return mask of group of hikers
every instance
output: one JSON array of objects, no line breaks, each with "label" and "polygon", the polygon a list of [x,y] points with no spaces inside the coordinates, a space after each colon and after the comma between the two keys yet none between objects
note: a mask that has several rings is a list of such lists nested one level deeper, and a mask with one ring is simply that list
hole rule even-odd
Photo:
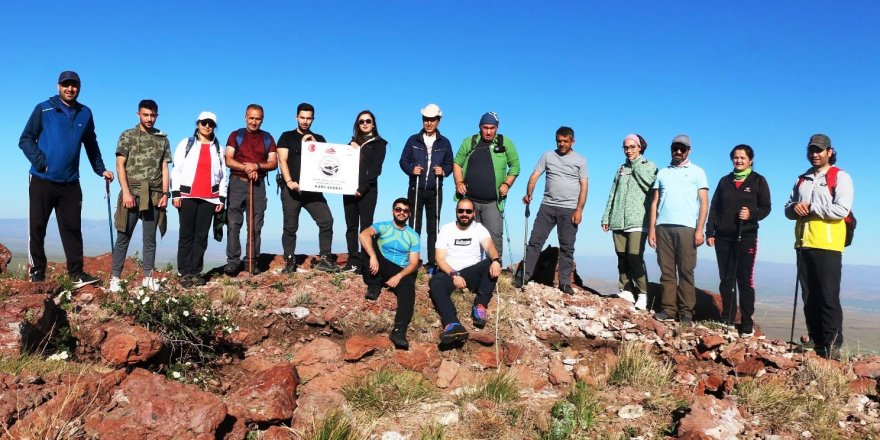
[{"label": "group of hikers", "polygon": [[[47,262],[44,243],[49,216],[55,211],[70,277],[78,287],[100,281],[83,271],[82,194],[79,183],[79,155],[83,144],[94,172],[109,182],[118,177],[120,188],[114,222],[118,238],[114,243],[109,291],[122,291],[122,269],[134,229],[140,221],[143,235],[143,288],[155,291],[161,286],[153,277],[157,230],[164,235],[168,202],[178,209],[180,222],[177,263],[181,287],[205,285],[202,273],[209,234],[221,241],[226,224],[226,274],[232,276],[244,270],[259,274],[260,237],[267,203],[266,186],[270,171],[275,170],[283,211],[283,247],[286,273],[297,273],[296,243],[300,212],[304,207],[318,227],[319,255],[311,266],[318,270],[362,274],[368,300],[376,300],[385,286],[396,295],[398,304],[390,339],[398,348],[408,348],[407,331],[414,310],[416,273],[421,265],[421,227],[426,225],[429,295],[442,322],[441,344],[464,342],[469,336],[449,296],[455,288],[473,291],[472,326],[485,327],[488,308],[500,274],[505,203],[521,169],[514,141],[498,133],[499,116],[491,111],[480,116],[478,133],[464,139],[456,151],[438,129],[443,113],[435,103],[421,109],[422,129],[407,139],[398,163],[409,179],[408,194],[393,201],[389,221],[373,221],[387,141],[380,136],[375,115],[366,109],[355,117],[350,145],[360,153],[356,192],[343,196],[348,259],[341,269],[331,252],[334,219],[323,193],[301,190],[302,145],[327,140],[311,130],[316,108],[305,102],[296,107],[297,128],[282,133],[277,143],[272,135],[261,129],[264,108],[254,103],[245,108],[245,127],[231,132],[223,146],[216,136],[218,116],[206,110],[197,115],[193,135],[180,141],[172,154],[168,136],[155,127],[159,106],[150,99],[138,103],[138,125],[121,133],[116,150],[116,174],[106,169],[100,153],[91,110],[78,101],[81,83],[77,73],[65,70],[58,78],[58,94],[35,106],[18,143],[31,164],[29,191],[29,280],[44,282]],[[754,271],[759,223],[772,211],[768,181],[752,169],[755,152],[748,144],[737,145],[729,152],[733,170],[719,180],[711,200],[706,172],[688,159],[693,145],[687,135],[676,135],[670,145],[671,163],[661,168],[643,155],[649,144],[640,134],[628,134],[622,141],[624,160],[615,174],[600,226],[612,234],[619,272],[619,295],[640,310],[655,310],[654,318],[692,327],[696,300],[694,282],[697,248],[705,242],[716,251],[722,300],[721,325],[746,337],[754,335]],[[848,244],[853,193],[852,177],[835,166],[836,153],[828,136],[816,133],[807,143],[808,169],[798,177],[785,208],[786,217],[795,221],[797,265],[809,335],[819,355],[836,357],[843,342],[840,285],[843,248]],[[588,192],[587,158],[575,151],[575,130],[562,126],[555,133],[556,148],[543,153],[530,176],[522,200],[528,211],[538,179],[545,174],[545,187],[523,261],[513,277],[518,289],[532,278],[541,249],[555,227],[559,244],[558,289],[573,296],[574,247]],[[643,254],[646,243],[656,250],[662,289],[659,306],[647,303],[648,284]],[[446,177],[454,181],[455,222],[438,226]],[[240,235],[247,214],[247,247],[243,259]]]}]

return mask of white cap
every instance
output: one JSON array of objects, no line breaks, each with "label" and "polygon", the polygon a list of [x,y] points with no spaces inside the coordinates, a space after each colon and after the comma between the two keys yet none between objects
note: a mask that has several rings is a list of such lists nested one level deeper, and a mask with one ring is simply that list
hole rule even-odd
[{"label": "white cap", "polygon": [[429,118],[442,117],[442,112],[439,107],[435,104],[428,104],[425,108],[421,109],[421,115],[424,117]]},{"label": "white cap", "polygon": [[205,111],[204,111],[199,114],[197,121],[208,120],[206,119],[212,120],[216,125],[217,123],[217,118],[215,114],[211,112]]}]

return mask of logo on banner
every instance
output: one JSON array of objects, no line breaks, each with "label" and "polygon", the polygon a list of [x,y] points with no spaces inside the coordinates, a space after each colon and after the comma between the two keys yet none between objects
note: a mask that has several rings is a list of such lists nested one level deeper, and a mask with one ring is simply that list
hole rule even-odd
[{"label": "logo on banner", "polygon": [[316,150],[316,144],[312,143],[311,142],[308,146],[308,151],[311,152],[315,152]]},{"label": "logo on banner", "polygon": [[326,156],[321,159],[320,163],[320,167],[321,171],[324,175],[331,176],[336,175],[340,168],[340,164],[338,160],[333,157]]}]

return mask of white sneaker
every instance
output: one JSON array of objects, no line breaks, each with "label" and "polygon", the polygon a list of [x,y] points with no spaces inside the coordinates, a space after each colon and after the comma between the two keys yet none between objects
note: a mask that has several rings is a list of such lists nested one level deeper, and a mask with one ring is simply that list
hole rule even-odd
[{"label": "white sneaker", "polygon": [[626,300],[631,303],[635,303],[636,301],[632,293],[628,291],[624,290],[622,291],[621,291],[617,294],[618,298],[621,298]]},{"label": "white sneaker", "polygon": [[159,291],[159,284],[151,277],[144,277],[142,283],[142,287],[143,287],[151,291],[155,292]]},{"label": "white sneaker", "polygon": [[111,276],[109,283],[109,291],[114,293],[118,293],[122,291],[121,281],[120,278],[119,278],[115,276]]},{"label": "white sneaker", "polygon": [[645,293],[641,293],[635,302],[635,309],[638,310],[646,310],[647,308],[647,296]]}]

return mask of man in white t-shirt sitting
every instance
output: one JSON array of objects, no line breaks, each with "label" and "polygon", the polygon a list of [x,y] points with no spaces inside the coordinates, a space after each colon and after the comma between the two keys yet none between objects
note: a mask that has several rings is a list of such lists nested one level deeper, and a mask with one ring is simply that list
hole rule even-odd
[{"label": "man in white t-shirt sitting", "polygon": [[482,225],[474,222],[474,206],[471,200],[465,198],[458,201],[456,208],[456,222],[444,225],[439,232],[435,248],[435,256],[438,269],[429,282],[429,294],[440,317],[444,329],[440,336],[441,343],[450,344],[467,340],[468,332],[460,323],[453,303],[450,296],[454,289],[468,289],[476,294],[472,311],[473,325],[481,329],[486,326],[487,309],[501,271],[501,260],[488,230]]}]

